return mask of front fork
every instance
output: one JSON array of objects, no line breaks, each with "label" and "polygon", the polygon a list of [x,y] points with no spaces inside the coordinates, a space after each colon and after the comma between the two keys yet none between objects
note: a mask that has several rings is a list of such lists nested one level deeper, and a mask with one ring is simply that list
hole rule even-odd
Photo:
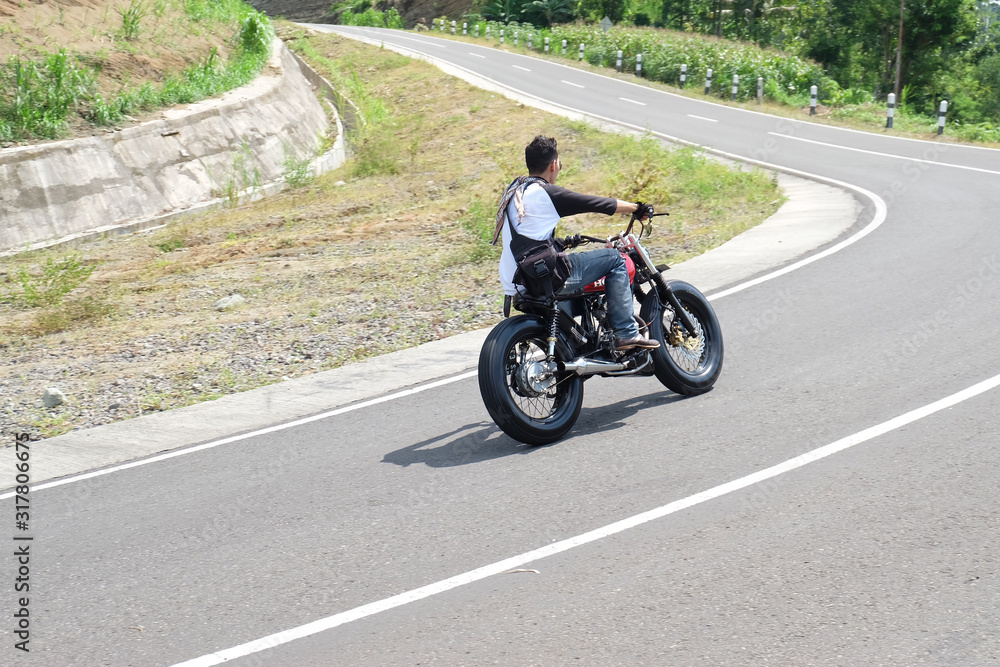
[{"label": "front fork", "polygon": [[661,305],[670,305],[679,318],[681,323],[689,335],[696,336],[696,328],[694,323],[664,279],[663,274],[653,263],[643,246],[636,241],[634,245],[651,276],[652,281],[660,301]]}]

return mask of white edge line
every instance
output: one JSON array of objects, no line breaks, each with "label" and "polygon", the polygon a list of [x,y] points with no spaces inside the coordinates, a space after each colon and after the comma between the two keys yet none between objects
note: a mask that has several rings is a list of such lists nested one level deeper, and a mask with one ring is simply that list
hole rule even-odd
[{"label": "white edge line", "polygon": [[[472,370],[461,374],[358,403],[345,406],[311,416],[238,435],[228,437],[194,446],[165,453],[119,465],[36,485],[30,487],[31,492],[59,486],[73,482],[80,481],[200,451],[305,424],[409,396],[476,376],[478,371]],[[0,494],[0,501],[14,496],[13,492]]]},{"label": "white edge line", "polygon": [[789,472],[883,435],[1000,386],[1000,374],[961,391],[841,439],[765,469],[656,508],[558,542],[418,588],[224,650],[179,663],[173,667],[208,667],[268,649],[478,581],[547,557],[602,539]]},{"label": "white edge line", "polygon": [[923,163],[936,166],[953,168],[979,172],[990,174],[1000,175],[1000,171],[985,169],[945,162],[928,160],[914,157],[893,154],[846,146],[840,145],[774,132],[767,132],[770,135],[838,149],[903,160]]},{"label": "white edge line", "polygon": [[714,119],[700,116],[692,114],[687,114],[687,116],[693,118],[715,123],[720,122],[716,119]]},{"label": "white edge line", "polygon": [[[625,80],[607,76],[598,72],[593,72],[573,67],[564,63],[546,60],[550,64],[570,70],[581,74],[600,77],[639,88],[643,90],[656,92],[697,103],[708,105],[715,109],[726,109],[795,123],[809,127],[819,127],[865,135],[872,137],[929,144],[940,147],[969,149],[991,151],[1000,151],[1000,149],[991,147],[905,137],[818,123],[799,119],[772,114],[691,97]],[[532,56],[508,52],[503,52],[509,55],[538,60]],[[486,45],[473,44],[481,48],[499,51],[499,49]],[[389,29],[381,29],[394,34],[405,32]],[[302,24],[325,27],[330,24]],[[429,43],[419,39],[408,38],[415,42]],[[336,25],[340,28],[345,26]]]}]

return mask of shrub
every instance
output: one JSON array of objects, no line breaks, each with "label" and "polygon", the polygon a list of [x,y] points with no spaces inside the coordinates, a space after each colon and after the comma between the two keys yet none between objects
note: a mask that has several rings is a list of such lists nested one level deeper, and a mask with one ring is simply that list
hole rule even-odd
[{"label": "shrub", "polygon": [[61,302],[64,296],[84,283],[90,276],[96,267],[83,264],[77,255],[70,255],[56,262],[51,256],[39,268],[39,273],[32,273],[23,267],[19,269],[15,276],[17,287],[13,289],[8,288],[8,297],[16,304],[28,307],[55,306]]}]

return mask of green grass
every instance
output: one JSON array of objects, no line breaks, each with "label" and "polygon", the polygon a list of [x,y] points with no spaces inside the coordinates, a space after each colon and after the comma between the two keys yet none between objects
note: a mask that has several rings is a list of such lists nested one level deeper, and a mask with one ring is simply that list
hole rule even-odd
[{"label": "green grass", "polygon": [[[114,125],[135,114],[177,104],[188,104],[212,97],[249,83],[258,75],[269,57],[274,28],[266,17],[237,0],[221,0],[217,2],[188,1],[185,9],[193,21],[231,21],[235,27],[233,41],[238,47],[232,60],[222,62],[215,47],[211,48],[202,62],[185,70],[179,75],[167,77],[160,86],[148,82],[123,90],[108,99],[98,91],[96,81],[102,58],[73,57],[63,49],[35,60],[13,57],[4,65],[0,65],[0,141],[26,141],[58,138],[65,135],[73,113],[98,126]],[[141,24],[149,8],[138,0],[131,0],[131,5],[118,7],[122,18],[121,34],[127,40],[136,40]]]}]

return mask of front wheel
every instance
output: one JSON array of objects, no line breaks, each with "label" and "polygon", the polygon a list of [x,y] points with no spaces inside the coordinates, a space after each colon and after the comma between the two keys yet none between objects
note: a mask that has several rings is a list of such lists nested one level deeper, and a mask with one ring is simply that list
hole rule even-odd
[{"label": "front wheel", "polygon": [[640,313],[641,318],[650,324],[650,336],[660,342],[660,348],[652,351],[656,377],[668,388],[682,395],[696,395],[708,391],[715,383],[721,371],[723,362],[723,342],[721,328],[713,308],[705,297],[693,285],[680,281],[672,281],[668,285],[695,325],[694,335],[689,335],[671,308],[662,306],[654,291],[644,300]]},{"label": "front wheel", "polygon": [[[540,318],[529,316],[519,316],[504,320],[493,329],[484,343],[479,359],[478,376],[482,399],[490,415],[498,426],[513,439],[532,445],[548,444],[561,438],[572,428],[579,415],[583,400],[583,382],[580,376],[555,373],[555,363],[551,367],[546,363],[547,337],[546,327]],[[568,349],[561,344],[557,346],[557,358],[568,360]]]}]

